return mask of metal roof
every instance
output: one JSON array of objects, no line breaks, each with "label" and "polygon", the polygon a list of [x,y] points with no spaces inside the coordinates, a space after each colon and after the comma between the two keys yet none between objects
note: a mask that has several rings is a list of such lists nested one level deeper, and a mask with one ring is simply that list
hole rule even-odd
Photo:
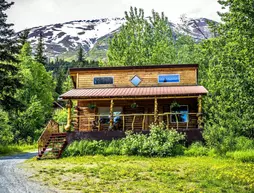
[{"label": "metal roof", "polygon": [[65,99],[77,99],[98,98],[104,98],[121,97],[119,98],[127,97],[131,97],[152,96],[166,96],[187,95],[201,95],[206,94],[209,92],[202,86],[172,86],[170,87],[142,87],[120,88],[93,88],[77,89],[73,89],[61,95],[60,98]]}]

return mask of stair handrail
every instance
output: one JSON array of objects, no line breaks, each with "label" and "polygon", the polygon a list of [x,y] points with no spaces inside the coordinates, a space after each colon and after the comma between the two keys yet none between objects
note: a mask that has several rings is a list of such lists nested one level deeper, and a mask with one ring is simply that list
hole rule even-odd
[{"label": "stair handrail", "polygon": [[59,125],[56,121],[52,120],[50,120],[38,140],[38,155],[41,154],[42,151],[45,146],[49,140],[51,135],[51,134],[55,134],[59,133]]}]

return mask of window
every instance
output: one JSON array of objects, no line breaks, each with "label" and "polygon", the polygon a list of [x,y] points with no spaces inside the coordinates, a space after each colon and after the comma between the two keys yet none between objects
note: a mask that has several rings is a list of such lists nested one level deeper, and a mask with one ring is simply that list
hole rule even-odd
[{"label": "window", "polygon": [[164,75],[159,75],[158,78],[158,83],[179,83],[180,81],[180,75],[178,74],[168,74]]},{"label": "window", "polygon": [[138,86],[140,84],[141,80],[136,74],[131,80],[131,82],[134,86]]},{"label": "window", "polygon": [[176,123],[178,121],[180,123],[184,123],[188,122],[188,106],[186,105],[179,105],[181,106],[171,108],[171,112],[173,113],[177,113],[177,115],[171,115],[171,121],[172,123]]},{"label": "window", "polygon": [[[98,114],[101,115],[100,122],[101,120],[101,123],[109,124],[110,120],[110,108],[108,107],[98,107]],[[114,123],[120,122],[121,121],[121,117],[117,115],[120,115],[122,112],[122,107],[114,107],[113,112],[114,120],[113,118]]]},{"label": "window", "polygon": [[94,77],[94,84],[113,84],[114,80],[113,81],[113,77]]}]

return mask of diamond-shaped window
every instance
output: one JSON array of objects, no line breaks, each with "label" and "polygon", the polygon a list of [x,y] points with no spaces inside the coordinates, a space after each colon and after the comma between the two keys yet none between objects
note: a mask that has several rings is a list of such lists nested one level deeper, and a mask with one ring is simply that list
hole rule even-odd
[{"label": "diamond-shaped window", "polygon": [[141,80],[139,77],[135,75],[131,80],[131,82],[134,86],[138,86],[140,84]]}]

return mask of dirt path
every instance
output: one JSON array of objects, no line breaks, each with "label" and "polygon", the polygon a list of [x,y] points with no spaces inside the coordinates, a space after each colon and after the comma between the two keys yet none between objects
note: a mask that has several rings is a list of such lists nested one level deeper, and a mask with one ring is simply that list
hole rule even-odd
[{"label": "dirt path", "polygon": [[54,192],[40,185],[39,184],[28,179],[28,175],[20,168],[18,166],[19,163],[21,163],[30,158],[36,156],[36,153],[28,153],[26,154],[15,155],[13,156],[0,157],[0,193],[45,193]]}]

